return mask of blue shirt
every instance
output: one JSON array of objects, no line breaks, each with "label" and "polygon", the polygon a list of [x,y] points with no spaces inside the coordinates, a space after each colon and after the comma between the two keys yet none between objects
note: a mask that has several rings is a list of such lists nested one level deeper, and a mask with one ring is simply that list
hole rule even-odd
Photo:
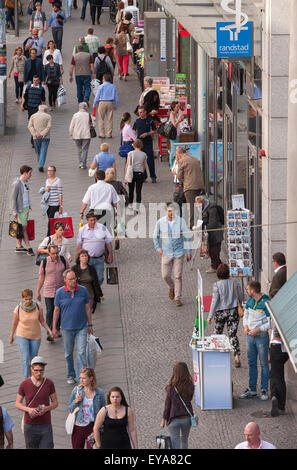
[{"label": "blue shirt", "polygon": [[114,101],[114,106],[118,108],[118,100],[117,91],[115,86],[109,82],[104,82],[103,84],[98,87],[97,93],[94,101],[93,106],[96,106],[99,101]]},{"label": "blue shirt", "polygon": [[114,155],[107,152],[101,152],[95,156],[93,160],[93,162],[96,162],[97,164],[97,169],[106,171],[107,168],[111,168],[113,163],[115,163],[115,159]]},{"label": "blue shirt", "polygon": [[[27,40],[29,41],[26,42],[26,46],[29,46],[30,44],[30,48],[34,47],[38,50],[37,51],[36,55],[38,56],[42,55],[42,51],[43,47],[45,50],[46,46],[44,39],[41,37],[37,38],[39,39],[34,39],[34,37],[31,38]],[[33,41],[33,43],[31,46],[31,42]]]},{"label": "blue shirt", "polygon": [[[172,222],[169,222],[167,216],[163,217],[164,218],[159,219],[156,225],[153,238],[156,251],[162,250],[164,255],[170,258],[179,258],[185,255],[185,250],[184,245],[186,245],[186,250],[187,254],[191,254],[190,244],[189,237],[189,230],[184,219],[176,215]],[[160,243],[162,238],[162,248]]]},{"label": "blue shirt", "polygon": [[11,418],[8,414],[5,408],[2,406],[3,422],[3,429],[5,433],[9,432],[14,426],[14,424]]},{"label": "blue shirt", "polygon": [[60,10],[60,11],[56,13],[57,12],[52,12],[49,18],[48,23],[49,28],[50,26],[54,27],[58,27],[62,28],[64,26],[60,24],[57,19],[57,15],[61,15],[59,16],[63,17],[63,23],[67,22],[66,21],[66,18],[64,12]]},{"label": "blue shirt", "polygon": [[57,290],[55,298],[54,305],[60,308],[61,322],[61,326],[62,330],[80,330],[87,326],[87,318],[85,305],[89,303],[89,298],[87,290],[84,286],[77,285],[76,289],[73,294],[67,290],[66,286],[62,287]]}]

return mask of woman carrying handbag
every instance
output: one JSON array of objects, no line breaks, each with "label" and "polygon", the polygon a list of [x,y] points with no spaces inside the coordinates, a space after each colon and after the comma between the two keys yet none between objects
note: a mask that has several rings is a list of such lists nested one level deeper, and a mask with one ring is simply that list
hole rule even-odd
[{"label": "woman carrying handbag", "polygon": [[162,421],[161,422],[160,427],[164,429],[166,422],[168,427],[171,438],[173,449],[188,449],[188,438],[192,424],[192,421],[195,417],[191,403],[194,393],[194,384],[186,363],[182,362],[174,364],[172,375],[166,389],[166,397]]}]

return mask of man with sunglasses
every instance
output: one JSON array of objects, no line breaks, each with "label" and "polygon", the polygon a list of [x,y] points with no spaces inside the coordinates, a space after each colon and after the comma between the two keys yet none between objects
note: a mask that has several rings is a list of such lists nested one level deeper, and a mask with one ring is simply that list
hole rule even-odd
[{"label": "man with sunglasses", "polygon": [[[20,384],[16,400],[16,408],[24,412],[24,433],[26,449],[50,449],[54,448],[53,435],[51,420],[51,410],[57,408],[58,402],[54,384],[50,379],[44,377],[44,369],[47,364],[41,356],[35,356],[31,362],[31,370],[32,374],[31,378],[26,379]],[[23,403],[25,397],[25,405]]]}]

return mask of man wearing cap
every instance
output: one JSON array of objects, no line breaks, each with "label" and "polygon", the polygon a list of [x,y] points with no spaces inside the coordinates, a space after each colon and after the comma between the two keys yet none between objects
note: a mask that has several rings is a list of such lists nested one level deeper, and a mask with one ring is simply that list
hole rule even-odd
[{"label": "man wearing cap", "polygon": [[89,211],[87,215],[87,224],[80,228],[77,240],[77,254],[82,249],[87,250],[90,256],[90,263],[95,267],[100,285],[103,283],[104,277],[104,261],[105,247],[108,251],[108,263],[112,263],[113,261],[112,245],[113,237],[104,225],[97,222],[98,217],[94,211]]},{"label": "man wearing cap", "polygon": [[[26,449],[50,449],[54,448],[53,435],[51,420],[51,410],[57,408],[58,402],[54,384],[50,379],[44,377],[44,371],[46,364],[44,358],[40,356],[35,356],[31,362],[31,377],[22,381],[19,387],[16,402],[16,408],[24,412],[24,433]],[[25,397],[25,404],[22,403]]]},{"label": "man wearing cap", "polygon": [[[55,298],[55,305],[53,323],[53,328],[52,332],[54,338],[59,334],[56,327],[58,318],[61,314],[61,328],[65,355],[67,370],[67,383],[72,384],[76,383],[76,377],[79,381],[81,369],[87,366],[86,357],[87,334],[93,334],[92,323],[92,316],[87,288],[77,284],[77,280],[76,273],[71,269],[66,269],[63,275],[65,286],[57,290]],[[77,363],[77,375],[75,372],[73,356],[75,343],[76,343]]]}]

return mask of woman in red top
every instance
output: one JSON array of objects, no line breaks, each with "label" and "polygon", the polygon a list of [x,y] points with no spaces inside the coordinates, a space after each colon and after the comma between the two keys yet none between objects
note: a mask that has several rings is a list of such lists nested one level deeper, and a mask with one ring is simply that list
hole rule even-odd
[{"label": "woman in red top", "polygon": [[191,402],[194,394],[194,387],[193,380],[190,374],[186,363],[182,362],[174,364],[172,375],[166,389],[166,398],[162,421],[161,422],[160,427],[164,428],[166,422],[170,433],[173,449],[188,449],[188,438],[191,426],[191,415],[194,415]]}]

